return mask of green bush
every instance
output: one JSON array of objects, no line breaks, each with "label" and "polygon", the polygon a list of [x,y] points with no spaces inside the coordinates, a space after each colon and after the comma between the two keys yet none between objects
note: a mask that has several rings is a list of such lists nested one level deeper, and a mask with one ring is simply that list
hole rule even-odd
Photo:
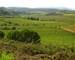
[{"label": "green bush", "polygon": [[23,30],[21,31],[12,31],[8,33],[7,38],[13,40],[24,42],[29,43],[39,43],[40,41],[40,37],[38,33],[33,31],[27,30]]},{"label": "green bush", "polygon": [[16,27],[13,27],[10,29],[15,30],[16,30]]},{"label": "green bush", "polygon": [[0,31],[0,39],[4,38],[4,34],[5,36],[4,32]]},{"label": "green bush", "polygon": [[12,31],[8,33],[7,38],[13,40],[18,40],[20,35],[18,34],[21,32],[17,31]]}]

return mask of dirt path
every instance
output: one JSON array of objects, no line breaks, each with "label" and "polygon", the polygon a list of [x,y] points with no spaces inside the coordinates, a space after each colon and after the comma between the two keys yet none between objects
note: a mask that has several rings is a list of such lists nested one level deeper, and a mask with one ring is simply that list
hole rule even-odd
[{"label": "dirt path", "polygon": [[69,32],[75,33],[75,28],[69,28],[61,27],[61,29],[62,29]]}]

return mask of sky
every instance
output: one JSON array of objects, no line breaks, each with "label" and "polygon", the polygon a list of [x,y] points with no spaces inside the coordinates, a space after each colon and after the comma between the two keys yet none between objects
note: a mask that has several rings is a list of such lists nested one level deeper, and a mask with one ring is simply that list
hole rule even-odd
[{"label": "sky", "polygon": [[66,8],[75,9],[75,0],[0,0],[0,7],[23,7],[36,8]]}]

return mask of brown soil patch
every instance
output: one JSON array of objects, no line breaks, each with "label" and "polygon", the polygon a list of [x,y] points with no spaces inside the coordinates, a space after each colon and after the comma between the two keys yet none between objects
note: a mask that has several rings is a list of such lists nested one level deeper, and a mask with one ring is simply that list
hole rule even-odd
[{"label": "brown soil patch", "polygon": [[69,32],[75,33],[75,27],[71,28],[67,28],[61,27],[61,29],[62,29]]}]

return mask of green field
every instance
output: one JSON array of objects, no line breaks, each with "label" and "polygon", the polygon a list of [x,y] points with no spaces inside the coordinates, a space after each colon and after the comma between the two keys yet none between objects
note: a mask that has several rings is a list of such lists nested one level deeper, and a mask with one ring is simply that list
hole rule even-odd
[{"label": "green field", "polygon": [[0,60],[75,60],[75,10],[61,7],[53,8],[54,7],[50,8],[31,8],[25,7],[27,8],[23,7],[0,7]]},{"label": "green field", "polygon": [[[37,16],[41,19],[39,21],[31,20],[26,19],[28,18],[22,17],[17,17],[19,16],[15,17],[8,18],[6,17],[0,17],[0,30],[4,31],[6,34],[6,36],[8,32],[12,30],[17,30],[26,29],[33,30],[39,33],[39,34],[41,38],[41,43],[46,45],[50,45],[50,44],[59,46],[68,45],[66,46],[71,46],[75,45],[75,33],[74,33],[70,31],[63,30],[61,27],[65,27],[66,28],[75,24],[75,15],[70,15],[72,16],[68,15],[63,15],[65,16]],[[36,15],[35,17],[37,17]]]}]

